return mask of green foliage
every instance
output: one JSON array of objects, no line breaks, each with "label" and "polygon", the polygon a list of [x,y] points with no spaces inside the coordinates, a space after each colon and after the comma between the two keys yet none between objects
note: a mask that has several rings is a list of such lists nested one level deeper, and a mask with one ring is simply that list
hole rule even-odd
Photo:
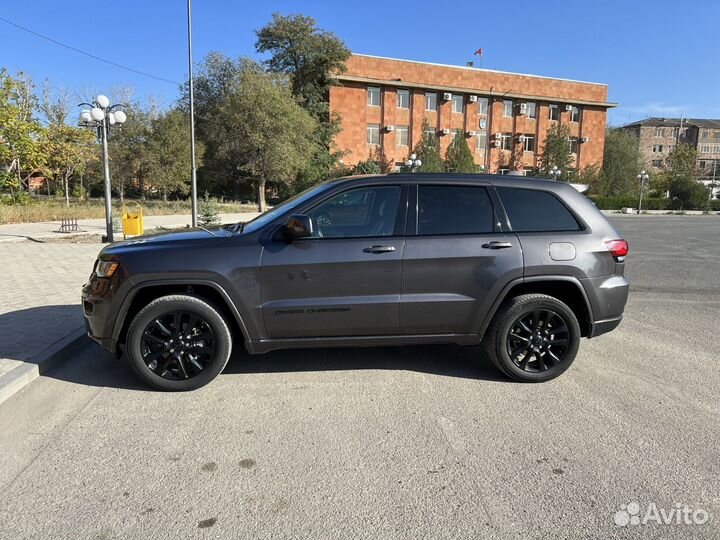
[{"label": "green foliage", "polygon": [[306,108],[311,110],[323,103],[326,92],[333,83],[333,74],[345,71],[345,61],[350,57],[350,51],[338,37],[331,33],[318,29],[315,20],[311,17],[300,15],[283,16],[274,12],[271,22],[257,32],[256,50],[260,53],[270,52],[271,56],[265,63],[270,71],[290,75],[293,95],[299,97]]},{"label": "green foliage", "polygon": [[473,157],[462,130],[457,130],[453,139],[446,152],[445,167],[448,172],[465,173],[475,173],[477,170]]},{"label": "green foliage", "polygon": [[707,206],[710,192],[706,186],[697,181],[701,173],[697,168],[697,150],[689,144],[679,144],[671,151],[666,160],[661,182],[669,191],[670,199],[676,199],[681,202],[683,209],[702,208]]},{"label": "green foliage", "polygon": [[206,227],[211,225],[220,224],[220,219],[219,208],[217,203],[214,199],[210,197],[208,192],[206,191],[198,203],[198,220],[200,225]]},{"label": "green foliage", "polygon": [[265,211],[265,187],[268,180],[279,183],[292,184],[299,172],[305,169],[316,148],[313,135],[317,128],[317,121],[299,105],[291,93],[285,76],[264,72],[258,64],[246,59],[241,61],[240,68],[227,90],[224,100],[215,113],[216,118],[213,145],[219,158],[225,159],[234,169],[256,181],[259,211]]},{"label": "green foliage", "polygon": [[[643,210],[678,210],[682,208],[686,210],[700,210],[709,209],[713,211],[720,211],[720,200],[706,200],[696,201],[696,205],[684,205],[680,199],[674,200],[671,198],[644,197],[642,202]],[[634,196],[630,195],[609,197],[596,196],[594,195],[589,197],[596,205],[600,210],[619,210],[624,207],[634,208],[638,208],[638,201],[639,193]]]},{"label": "green foliage", "polygon": [[[147,174],[153,186],[161,190],[166,200],[168,193],[179,195],[187,195],[190,190],[191,168],[190,122],[188,114],[181,110],[174,109],[152,121],[147,141],[146,151],[148,155],[147,162]],[[196,145],[196,162],[199,167],[203,163],[204,145],[199,141]]]},{"label": "green foliage", "polygon": [[[36,105],[36,100],[33,93],[34,86],[31,80],[21,73],[13,77],[4,69],[0,69],[0,168],[3,172],[2,187],[10,192],[12,199],[21,185],[31,174],[40,170],[44,163],[44,155],[41,149],[40,140],[44,131],[42,127],[33,115]],[[14,174],[18,182],[9,180],[8,176]]]},{"label": "green foliage", "polygon": [[422,125],[422,130],[423,136],[422,140],[417,143],[413,151],[423,164],[417,169],[420,172],[445,172],[445,165],[440,152],[440,147],[438,137],[427,132],[429,124],[425,120]]},{"label": "green foliage", "polygon": [[548,172],[553,166],[557,166],[562,172],[559,178],[562,180],[567,180],[571,177],[570,169],[572,162],[572,158],[569,141],[570,135],[569,126],[557,123],[548,129],[544,146],[540,156],[540,175],[546,177],[550,176]]},{"label": "green foliage", "polygon": [[627,130],[614,128],[608,128],[606,133],[604,159],[601,173],[592,185],[592,192],[598,195],[606,197],[630,194],[638,190],[638,183],[636,177],[641,169],[642,164],[637,136]]},{"label": "green foliage", "polygon": [[381,174],[381,169],[377,162],[370,158],[366,160],[358,162],[353,169],[353,174],[359,175],[372,174]]}]

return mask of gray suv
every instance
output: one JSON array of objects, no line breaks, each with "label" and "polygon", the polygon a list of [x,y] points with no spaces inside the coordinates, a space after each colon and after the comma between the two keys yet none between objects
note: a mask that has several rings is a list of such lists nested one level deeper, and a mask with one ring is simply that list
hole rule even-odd
[{"label": "gray suv", "polygon": [[488,358],[511,379],[536,383],[557,377],[569,367],[577,353],[581,337],[594,337],[612,330],[620,323],[628,294],[628,283],[623,275],[628,246],[598,210],[569,184],[544,180],[484,175],[420,174],[380,175],[329,180],[297,195],[247,223],[208,229],[198,228],[147,236],[113,244],[102,250],[81,296],[89,336],[111,352],[124,350],[132,368],[147,383],[163,390],[189,390],[205,385],[223,371],[235,344],[242,343],[251,355],[287,348],[449,343],[480,346],[477,358]]}]

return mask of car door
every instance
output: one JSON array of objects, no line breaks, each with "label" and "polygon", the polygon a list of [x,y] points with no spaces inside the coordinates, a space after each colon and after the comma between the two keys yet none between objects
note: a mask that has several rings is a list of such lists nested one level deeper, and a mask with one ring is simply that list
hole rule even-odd
[{"label": "car door", "polygon": [[521,247],[515,235],[502,229],[502,222],[496,213],[497,197],[490,186],[474,183],[443,184],[420,183],[411,189],[410,198],[416,204],[410,204],[411,211],[403,261],[402,288],[400,307],[401,331],[406,334],[475,333],[503,286],[509,281],[523,276],[523,264]]},{"label": "car door", "polygon": [[404,234],[407,209],[407,186],[398,182],[384,185],[358,186],[332,195],[303,212],[313,220],[313,236],[289,242],[278,235],[264,246],[260,270],[262,313],[268,338],[288,338],[389,335],[399,333],[399,300],[401,289],[401,266],[405,243]]}]

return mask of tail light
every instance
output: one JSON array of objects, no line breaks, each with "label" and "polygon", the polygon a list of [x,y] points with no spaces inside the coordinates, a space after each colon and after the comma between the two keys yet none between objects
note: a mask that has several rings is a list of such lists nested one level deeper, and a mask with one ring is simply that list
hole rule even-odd
[{"label": "tail light", "polygon": [[608,250],[617,262],[622,262],[627,255],[629,251],[629,247],[627,241],[623,239],[606,240],[605,244]]}]

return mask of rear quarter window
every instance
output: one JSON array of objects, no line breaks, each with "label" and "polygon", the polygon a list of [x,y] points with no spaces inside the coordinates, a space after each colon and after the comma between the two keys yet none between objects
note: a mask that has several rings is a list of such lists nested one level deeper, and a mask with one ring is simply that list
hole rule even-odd
[{"label": "rear quarter window", "polygon": [[567,231],[577,231],[581,229],[580,225],[572,214],[558,198],[549,192],[538,190],[517,188],[497,187],[497,191],[507,213],[513,232]]}]

